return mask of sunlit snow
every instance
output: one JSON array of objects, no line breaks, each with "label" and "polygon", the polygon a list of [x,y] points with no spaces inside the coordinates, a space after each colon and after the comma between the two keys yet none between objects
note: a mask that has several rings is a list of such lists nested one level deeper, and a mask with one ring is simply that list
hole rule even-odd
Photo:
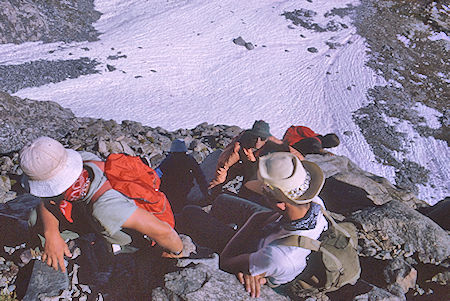
[{"label": "sunlit snow", "polygon": [[[349,17],[332,16],[333,21],[347,25],[336,31],[317,32],[295,25],[281,14],[301,8],[315,11],[314,22],[322,26],[331,19],[324,19],[324,14],[336,8],[360,4],[353,0],[276,1],[260,0],[180,1],[100,0],[95,2],[96,9],[104,14],[94,26],[101,33],[99,41],[67,44],[57,43],[50,44],[34,43],[0,45],[0,64],[16,64],[39,59],[53,60],[86,57],[101,62],[100,73],[48,85],[20,90],[14,95],[40,100],[53,100],[70,109],[78,116],[89,116],[118,120],[134,120],[150,126],[160,126],[169,130],[193,127],[202,122],[233,125],[248,129],[256,119],[263,119],[270,123],[272,133],[280,138],[290,125],[306,125],[320,133],[336,132],[341,138],[342,143],[334,152],[348,157],[364,169],[393,180],[395,169],[378,163],[356,124],[352,121],[352,112],[367,104],[366,92],[373,86],[385,84],[385,80],[365,65],[367,49],[363,38],[357,35]],[[448,152],[439,141],[417,137],[410,159],[429,167],[426,149],[433,145]],[[440,192],[421,189],[421,197],[433,204],[449,190],[444,186]],[[232,40],[240,36],[255,46],[253,50],[234,44]],[[331,40],[338,45],[334,50],[325,43]],[[108,72],[105,64],[113,65],[117,70]],[[107,56],[127,56],[110,61]],[[448,170],[444,170],[443,180],[449,177]],[[433,162],[432,168],[443,162]],[[313,46],[318,52],[308,51]]]}]

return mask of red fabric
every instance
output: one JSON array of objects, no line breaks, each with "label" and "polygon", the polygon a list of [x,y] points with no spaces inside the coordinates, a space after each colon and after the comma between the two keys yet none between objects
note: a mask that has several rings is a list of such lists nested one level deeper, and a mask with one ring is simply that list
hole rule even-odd
[{"label": "red fabric", "polygon": [[152,213],[159,219],[168,223],[173,228],[175,224],[173,213],[169,202],[164,194],[158,190],[160,185],[160,180],[155,171],[151,168],[143,163],[139,157],[124,155],[126,154],[111,154],[107,159],[105,163],[105,167],[104,171],[113,189],[117,190],[135,201],[136,205],[141,208]]},{"label": "red fabric", "polygon": [[72,215],[72,203],[69,202],[65,200],[62,200],[59,205],[59,209],[66,219],[68,221],[71,223],[73,223]]},{"label": "red fabric", "polygon": [[285,133],[283,137],[283,141],[287,143],[291,146],[300,141],[306,138],[314,137],[315,138],[320,141],[320,140],[317,136],[319,135],[309,128],[304,126],[291,126]]},{"label": "red fabric", "polygon": [[59,207],[61,212],[70,223],[74,223],[71,214],[72,214],[72,202],[76,200],[82,199],[87,194],[88,188],[90,183],[89,174],[84,168],[81,174],[78,179],[74,182],[70,188],[65,191],[64,200],[60,202]]}]

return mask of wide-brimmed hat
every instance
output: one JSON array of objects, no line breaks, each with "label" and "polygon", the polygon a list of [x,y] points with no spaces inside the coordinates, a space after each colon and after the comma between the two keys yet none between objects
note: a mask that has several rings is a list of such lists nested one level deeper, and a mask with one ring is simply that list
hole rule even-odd
[{"label": "wide-brimmed hat", "polygon": [[254,123],[251,130],[250,131],[256,136],[261,137],[265,139],[271,136],[272,136],[270,132],[270,127],[268,123],[262,120],[258,120],[254,122]]},{"label": "wide-brimmed hat", "polygon": [[20,165],[25,174],[29,177],[29,181],[30,193],[39,197],[51,197],[56,196],[62,193],[66,190],[77,180],[81,173],[83,168],[83,162],[80,154],[73,150],[69,149],[65,149],[63,145],[54,139],[47,137],[40,137],[35,140],[29,145],[23,148],[20,153]]},{"label": "wide-brimmed hat", "polygon": [[268,193],[278,200],[295,204],[304,204],[309,202],[318,195],[324,183],[324,175],[320,167],[315,163],[308,161],[301,161],[294,155],[288,152],[275,152],[259,158],[257,180],[249,181],[244,185],[248,188],[260,194],[264,194]]},{"label": "wide-brimmed hat", "polygon": [[184,140],[177,139],[173,141],[170,148],[170,152],[187,152],[187,148],[185,143]]}]

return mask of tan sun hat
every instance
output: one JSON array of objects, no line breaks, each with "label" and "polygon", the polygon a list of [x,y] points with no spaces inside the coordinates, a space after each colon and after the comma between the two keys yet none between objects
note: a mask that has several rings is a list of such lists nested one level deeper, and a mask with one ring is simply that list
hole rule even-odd
[{"label": "tan sun hat", "polygon": [[293,154],[286,152],[276,152],[259,158],[257,180],[249,181],[245,184],[247,188],[260,194],[264,194],[266,190],[278,200],[295,204],[304,204],[310,202],[320,191],[324,183],[324,174],[318,165],[309,161],[301,161]]},{"label": "tan sun hat", "polygon": [[22,149],[20,153],[20,165],[25,174],[29,177],[29,181],[30,193],[39,197],[50,197],[58,195],[62,193],[66,190],[75,182],[82,172],[83,166],[81,155],[75,151],[70,149],[65,149],[63,145],[54,139],[47,137],[39,137],[30,144]]}]

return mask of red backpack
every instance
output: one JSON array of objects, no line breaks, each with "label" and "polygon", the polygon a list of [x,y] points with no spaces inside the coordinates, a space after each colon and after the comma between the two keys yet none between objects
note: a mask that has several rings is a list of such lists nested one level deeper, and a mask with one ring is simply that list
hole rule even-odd
[{"label": "red backpack", "polygon": [[283,137],[283,141],[287,143],[291,146],[300,141],[306,138],[310,138],[311,137],[315,138],[320,141],[320,139],[316,137],[319,135],[309,128],[304,126],[291,126],[285,133]]},{"label": "red backpack", "polygon": [[167,222],[173,229],[175,224],[173,213],[169,202],[164,193],[159,191],[160,183],[160,179],[154,170],[142,162],[141,158],[136,156],[131,156],[123,154],[110,154],[105,162],[101,161],[88,161],[97,165],[105,174],[108,179],[92,196],[91,201],[95,201],[105,192],[110,189],[114,189],[120,192],[129,198],[134,200],[137,206],[153,214],[162,221]]}]

